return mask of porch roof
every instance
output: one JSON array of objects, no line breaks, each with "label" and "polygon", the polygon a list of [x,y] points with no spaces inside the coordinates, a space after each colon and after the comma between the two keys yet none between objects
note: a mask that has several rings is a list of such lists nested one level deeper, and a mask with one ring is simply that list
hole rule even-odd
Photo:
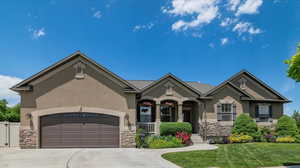
[{"label": "porch roof", "polygon": [[[204,94],[205,93],[214,88],[214,86],[207,84],[200,83],[195,81],[186,81],[184,82],[193,88]],[[156,81],[154,80],[126,80],[130,83],[136,87],[140,89],[142,89],[148,86],[152,83]]]}]

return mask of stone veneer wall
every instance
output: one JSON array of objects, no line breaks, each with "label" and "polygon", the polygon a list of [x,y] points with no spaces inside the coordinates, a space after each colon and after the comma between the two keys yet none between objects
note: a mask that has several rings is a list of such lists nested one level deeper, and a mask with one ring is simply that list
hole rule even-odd
[{"label": "stone veneer wall", "polygon": [[121,133],[121,148],[134,148],[136,147],[135,138],[135,132],[136,134],[135,130],[127,130],[122,132]]},{"label": "stone veneer wall", "polygon": [[[223,124],[216,121],[217,122],[208,121],[207,124],[207,137],[211,137],[220,136],[224,137],[226,136],[230,136],[232,128],[233,128],[233,125],[231,124]],[[202,131],[200,131],[200,135],[204,136],[203,135],[203,129],[204,129],[202,125],[202,128],[200,124],[200,127]]]},{"label": "stone veneer wall", "polygon": [[36,148],[37,146],[37,135],[36,131],[29,129],[21,129],[20,132],[20,148],[25,149],[32,148]]}]

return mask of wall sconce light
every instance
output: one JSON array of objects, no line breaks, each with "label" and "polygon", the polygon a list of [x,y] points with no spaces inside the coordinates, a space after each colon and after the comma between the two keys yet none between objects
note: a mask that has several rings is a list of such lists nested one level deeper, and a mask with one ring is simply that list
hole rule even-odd
[{"label": "wall sconce light", "polygon": [[26,116],[28,119],[31,119],[32,117],[31,113],[27,113]]}]

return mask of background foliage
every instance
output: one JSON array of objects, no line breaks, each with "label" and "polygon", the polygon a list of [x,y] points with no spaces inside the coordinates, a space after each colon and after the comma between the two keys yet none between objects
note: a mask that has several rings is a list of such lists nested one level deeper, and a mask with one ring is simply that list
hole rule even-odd
[{"label": "background foliage", "polygon": [[4,99],[2,100],[0,100],[0,121],[6,121],[15,122],[19,122],[20,120],[20,105],[18,104],[12,107],[8,107],[8,102]]},{"label": "background foliage", "polygon": [[288,68],[287,72],[288,76],[289,77],[293,79],[297,82],[300,82],[300,42],[298,45],[297,51],[295,55],[291,57],[291,59],[285,61],[286,64],[288,64]]}]

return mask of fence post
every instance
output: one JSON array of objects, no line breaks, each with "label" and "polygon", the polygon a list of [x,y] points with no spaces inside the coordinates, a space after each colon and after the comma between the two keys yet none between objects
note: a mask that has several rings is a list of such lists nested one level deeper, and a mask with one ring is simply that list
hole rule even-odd
[{"label": "fence post", "polygon": [[5,127],[5,145],[6,147],[9,146],[9,122],[5,121],[4,123]]}]

